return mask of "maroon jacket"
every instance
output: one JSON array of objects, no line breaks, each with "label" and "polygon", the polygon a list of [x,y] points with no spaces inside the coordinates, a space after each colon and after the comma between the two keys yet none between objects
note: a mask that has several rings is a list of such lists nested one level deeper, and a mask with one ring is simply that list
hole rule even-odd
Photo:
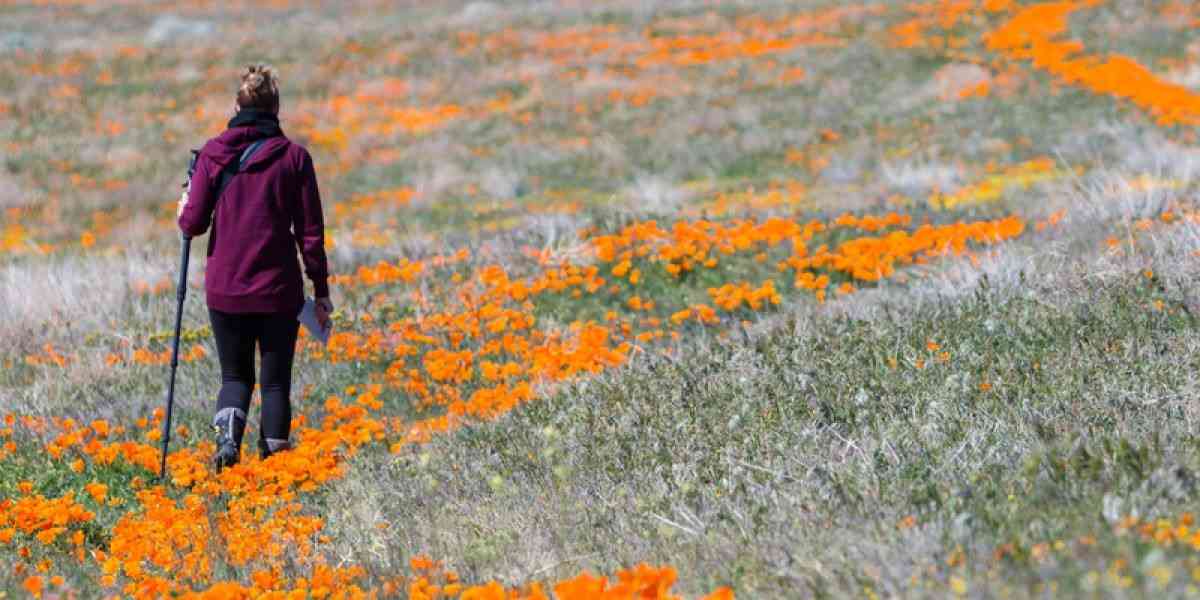
[{"label": "maroon jacket", "polygon": [[[200,236],[213,225],[209,240],[205,284],[208,307],[224,312],[239,313],[298,312],[303,304],[304,288],[297,256],[298,247],[308,276],[313,281],[315,297],[329,296],[322,209],[312,160],[306,149],[289,141],[275,125],[274,136],[267,128],[234,125],[205,144],[196,163],[189,190],[189,199],[177,223],[186,236]],[[222,167],[238,161],[245,147],[262,138],[267,138],[233,179],[219,199],[215,197]]]}]

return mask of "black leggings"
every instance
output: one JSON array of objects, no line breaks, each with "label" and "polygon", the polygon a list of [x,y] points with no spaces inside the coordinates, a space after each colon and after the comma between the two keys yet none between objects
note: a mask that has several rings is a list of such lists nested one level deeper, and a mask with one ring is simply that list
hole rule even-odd
[{"label": "black leggings", "polygon": [[[209,313],[221,367],[222,383],[218,398],[217,411],[232,407],[247,414],[255,381],[254,356],[256,343],[261,353],[261,392],[260,445],[285,445],[290,433],[291,411],[290,395],[291,373],[299,324],[295,315],[287,313],[269,314],[252,313],[248,314],[226,313],[209,308]],[[240,431],[236,439],[240,446]]]}]

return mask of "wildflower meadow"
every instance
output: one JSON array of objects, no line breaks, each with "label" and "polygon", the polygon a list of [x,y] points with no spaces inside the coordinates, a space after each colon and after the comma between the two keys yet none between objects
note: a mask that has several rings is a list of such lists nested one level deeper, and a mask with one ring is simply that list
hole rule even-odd
[{"label": "wildflower meadow", "polygon": [[[648,1],[632,0],[332,2],[0,0],[0,598],[229,598],[588,599],[1200,597],[1200,313],[1200,4],[1183,0]],[[222,130],[232,113],[240,68],[269,62],[280,76],[282,130],[312,153],[323,204],[335,315],[327,344],[301,330],[292,387],[294,448],[260,460],[246,442],[241,463],[216,474],[211,421],[221,380],[204,297],[203,238],[192,242],[166,478],[158,478],[180,258],[176,206],[191,150]]]}]

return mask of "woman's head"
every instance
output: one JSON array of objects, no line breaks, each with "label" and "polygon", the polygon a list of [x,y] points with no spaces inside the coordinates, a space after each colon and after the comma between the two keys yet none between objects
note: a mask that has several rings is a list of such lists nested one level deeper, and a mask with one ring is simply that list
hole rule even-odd
[{"label": "woman's head", "polygon": [[236,100],[238,109],[256,109],[271,112],[278,112],[279,106],[279,99],[278,80],[274,71],[270,66],[262,64],[253,64],[244,68],[241,73],[241,81]]}]

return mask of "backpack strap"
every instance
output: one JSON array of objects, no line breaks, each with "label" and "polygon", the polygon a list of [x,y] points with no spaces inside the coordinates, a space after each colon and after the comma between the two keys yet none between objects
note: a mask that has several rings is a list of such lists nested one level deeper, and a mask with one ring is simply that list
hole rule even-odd
[{"label": "backpack strap", "polygon": [[[232,162],[224,167],[220,174],[216,191],[214,211],[218,209],[221,196],[235,175],[243,170],[246,163],[267,139],[265,138],[253,143],[245,149],[236,163]],[[213,253],[218,233],[215,215],[209,232],[207,254],[210,258]]]},{"label": "backpack strap", "polygon": [[218,200],[230,183],[235,175],[243,170],[246,163],[264,143],[267,137],[254,142],[245,149],[236,163],[232,162],[225,166],[221,171],[216,193],[216,197]]}]

